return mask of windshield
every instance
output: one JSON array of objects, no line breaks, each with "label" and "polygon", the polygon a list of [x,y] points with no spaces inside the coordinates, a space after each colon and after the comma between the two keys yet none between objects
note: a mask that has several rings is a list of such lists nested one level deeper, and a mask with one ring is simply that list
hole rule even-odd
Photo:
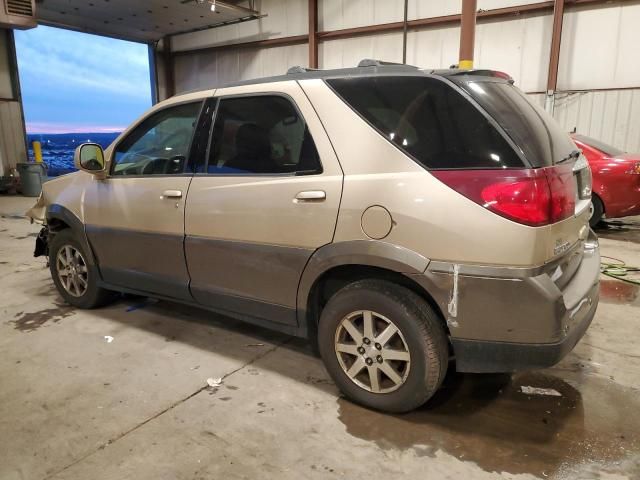
[{"label": "windshield", "polygon": [[622,150],[596,139],[584,135],[576,134],[575,133],[574,138],[579,141],[602,152],[607,155],[613,157],[622,155],[626,153]]},{"label": "windshield", "polygon": [[568,134],[541,108],[532,103],[518,88],[506,82],[486,81],[474,81],[460,82],[460,85],[492,116],[521,150],[529,162],[534,167],[540,167],[549,166],[563,160],[576,149]]}]

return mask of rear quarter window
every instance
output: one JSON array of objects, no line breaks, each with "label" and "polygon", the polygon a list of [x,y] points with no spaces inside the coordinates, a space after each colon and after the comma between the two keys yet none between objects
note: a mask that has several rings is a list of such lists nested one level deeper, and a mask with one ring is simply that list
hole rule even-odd
[{"label": "rear quarter window", "polygon": [[547,112],[536,105],[521,91],[516,87],[504,81],[488,80],[468,80],[462,79],[459,85],[470,94],[503,129],[511,139],[523,152],[529,164],[535,167],[546,167],[562,161],[575,150],[575,146],[568,135]]},{"label": "rear quarter window", "polygon": [[468,169],[523,168],[523,162],[510,145],[495,127],[473,104],[451,85],[439,80],[423,76],[407,77],[358,77],[330,79],[326,82],[344,101],[387,139],[427,169]]}]

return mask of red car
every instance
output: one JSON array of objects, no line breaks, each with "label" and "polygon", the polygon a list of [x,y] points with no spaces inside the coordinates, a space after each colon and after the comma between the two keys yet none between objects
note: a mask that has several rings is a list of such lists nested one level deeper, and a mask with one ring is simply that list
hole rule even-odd
[{"label": "red car", "polygon": [[592,171],[593,183],[592,201],[593,209],[590,223],[592,227],[599,223],[603,217],[610,218],[615,218],[636,215],[640,215],[640,154],[630,154],[595,139],[579,134],[572,134],[573,140],[582,151],[588,161]]}]

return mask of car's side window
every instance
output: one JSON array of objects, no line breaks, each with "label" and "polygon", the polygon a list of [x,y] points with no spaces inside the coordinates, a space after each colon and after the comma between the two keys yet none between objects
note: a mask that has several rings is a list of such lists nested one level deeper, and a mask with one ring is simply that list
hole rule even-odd
[{"label": "car's side window", "polygon": [[321,173],[322,169],[318,153],[306,123],[289,99],[275,95],[221,98],[217,109],[209,153],[207,173],[236,175],[249,174],[295,174],[299,175]]},{"label": "car's side window", "polygon": [[111,175],[115,176],[130,175],[166,175],[183,173],[189,152],[189,148],[195,126],[202,105],[200,101],[170,107],[157,112],[144,120],[117,146],[114,154]]}]

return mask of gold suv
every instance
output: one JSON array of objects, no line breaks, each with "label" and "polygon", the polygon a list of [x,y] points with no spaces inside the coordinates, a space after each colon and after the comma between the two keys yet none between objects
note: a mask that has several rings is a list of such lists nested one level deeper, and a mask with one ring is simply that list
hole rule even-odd
[{"label": "gold suv", "polygon": [[91,309],[114,297],[112,292],[128,292],[188,303],[318,342],[320,353],[335,383],[354,401],[383,411],[404,412],[423,404],[439,387],[449,366],[463,372],[505,372],[553,365],[575,346],[590,324],[598,303],[599,254],[597,240],[588,225],[592,178],[586,162],[571,140],[546,113],[527,99],[504,73],[486,70],[429,70],[364,60],[357,68],[319,72],[296,67],[285,75],[177,96],[157,104],[117,138],[104,152],[97,144],[84,144],[75,151],[78,172],[47,182],[31,216],[44,222],[35,255],[49,255],[52,279],[68,304]]}]

